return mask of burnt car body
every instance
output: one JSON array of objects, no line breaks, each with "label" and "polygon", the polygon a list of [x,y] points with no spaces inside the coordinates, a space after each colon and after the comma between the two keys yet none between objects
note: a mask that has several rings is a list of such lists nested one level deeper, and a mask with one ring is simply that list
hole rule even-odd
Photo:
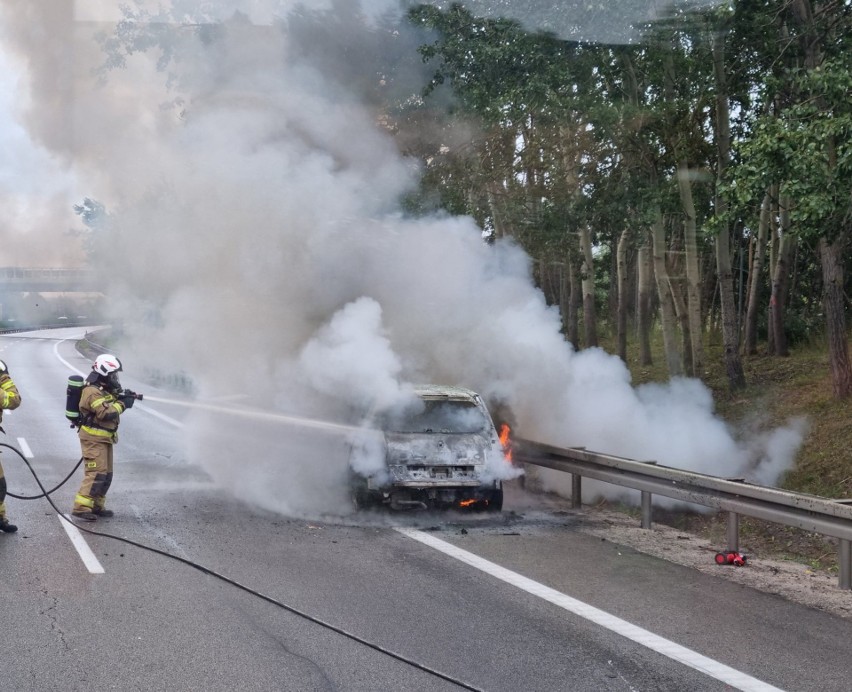
[{"label": "burnt car body", "polygon": [[386,506],[394,510],[468,508],[474,510],[501,511],[503,502],[502,482],[494,473],[495,464],[506,464],[497,430],[481,397],[473,391],[458,387],[431,385],[419,385],[414,388],[419,403],[406,411],[372,415],[365,425],[380,432],[385,468],[365,477],[353,471],[350,478],[353,500],[357,509],[379,506]]}]

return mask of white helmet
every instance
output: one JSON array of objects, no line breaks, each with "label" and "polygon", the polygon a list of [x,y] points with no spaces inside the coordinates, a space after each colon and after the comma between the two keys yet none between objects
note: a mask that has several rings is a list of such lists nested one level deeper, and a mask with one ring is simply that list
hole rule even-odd
[{"label": "white helmet", "polygon": [[7,365],[6,365],[4,361],[0,360],[0,374],[7,373],[8,371]]},{"label": "white helmet", "polygon": [[95,360],[92,368],[98,375],[107,376],[111,373],[117,372],[122,370],[122,366],[118,358],[111,354],[100,354]]}]

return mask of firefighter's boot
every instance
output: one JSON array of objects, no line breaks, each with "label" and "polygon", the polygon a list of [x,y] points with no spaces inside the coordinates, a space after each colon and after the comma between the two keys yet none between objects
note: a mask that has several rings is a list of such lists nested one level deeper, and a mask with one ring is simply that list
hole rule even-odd
[{"label": "firefighter's boot", "polygon": [[12,524],[3,516],[0,520],[0,531],[7,533],[14,533],[18,531],[18,527],[16,525]]},{"label": "firefighter's boot", "polygon": [[77,519],[88,521],[93,521],[97,520],[98,516],[92,511],[87,510],[85,511],[72,511],[71,516]]}]

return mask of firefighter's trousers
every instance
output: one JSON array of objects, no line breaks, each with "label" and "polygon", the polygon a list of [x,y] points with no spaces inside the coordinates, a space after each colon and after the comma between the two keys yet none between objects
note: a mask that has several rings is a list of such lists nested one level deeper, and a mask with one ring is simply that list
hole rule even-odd
[{"label": "firefighter's trousers", "polygon": [[106,495],[112,481],[113,473],[113,444],[81,439],[81,446],[83,459],[84,475],[81,486],[75,498],[73,512],[85,512],[89,511],[98,512],[104,508]]},{"label": "firefighter's trousers", "polygon": [[2,523],[5,518],[5,514],[6,510],[5,505],[5,499],[7,491],[7,486],[2,465],[0,463],[0,523]]}]

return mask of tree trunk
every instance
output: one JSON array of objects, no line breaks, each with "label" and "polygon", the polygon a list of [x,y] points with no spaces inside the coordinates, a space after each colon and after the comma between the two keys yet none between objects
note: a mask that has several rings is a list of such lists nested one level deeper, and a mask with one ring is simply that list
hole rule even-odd
[{"label": "tree trunk", "polygon": [[629,234],[626,228],[621,234],[617,246],[617,281],[618,291],[617,314],[617,345],[619,357],[626,363],[627,359],[627,319],[629,292],[629,278],[627,268],[627,249]]},{"label": "tree trunk", "polygon": [[746,383],[739,351],[739,332],[737,322],[737,314],[733,286],[733,277],[731,265],[729,242],[729,231],[723,227],[716,238],[716,251],[717,269],[719,277],[720,301],[722,320],[722,330],[725,366],[730,390],[742,389]]},{"label": "tree trunk", "polygon": [[559,303],[562,326],[562,334],[567,336],[569,329],[568,323],[570,307],[570,292],[571,288],[569,278],[569,270],[565,264],[560,263],[558,266],[559,270],[558,274],[559,286]]},{"label": "tree trunk", "polygon": [[592,250],[591,235],[587,227],[583,227],[579,233],[581,250],[583,254],[583,264],[581,268],[581,272],[583,303],[583,317],[586,348],[598,346],[598,341],[596,325],[594,267]]},{"label": "tree trunk", "polygon": [[748,304],[745,322],[744,351],[748,355],[753,355],[757,353],[757,328],[758,306],[760,287],[760,279],[766,256],[767,242],[767,233],[769,225],[769,216],[770,198],[767,192],[762,204],[753,262],[749,279],[749,291]]},{"label": "tree trunk", "polygon": [[686,320],[689,326],[692,371],[697,377],[703,373],[704,363],[703,334],[701,311],[701,280],[698,255],[696,214],[692,192],[689,167],[685,160],[681,160],[678,165],[678,185],[684,216],[684,236],[686,291]]},{"label": "tree trunk", "polygon": [[[720,306],[722,318],[722,329],[724,357],[729,386],[732,391],[745,387],[745,378],[739,351],[739,333],[731,263],[729,229],[726,223],[721,229],[716,239],[716,262],[720,293]],[[716,90],[716,120],[718,159],[717,178],[717,187],[722,182],[730,154],[730,120],[728,98],[724,67],[724,48],[725,34],[718,32],[713,36],[712,49]],[[727,206],[725,199],[717,194],[715,200],[716,214],[722,217],[726,216]]]},{"label": "tree trunk", "polygon": [[502,198],[504,194],[499,182],[491,180],[487,184],[487,199],[491,214],[492,221],[495,239],[500,239],[512,235],[504,221],[504,215],[502,207]]},{"label": "tree trunk", "polygon": [[788,257],[792,238],[788,234],[781,238],[775,272],[772,281],[772,286],[769,309],[770,354],[780,356],[789,356],[789,351],[785,331],[785,301],[789,274]]},{"label": "tree trunk", "polygon": [[581,303],[581,284],[579,278],[579,272],[572,257],[569,257],[568,266],[568,277],[570,288],[569,300],[568,321],[566,335],[568,340],[575,348],[579,348],[579,310]]},{"label": "tree trunk", "polygon": [[781,236],[773,279],[770,301],[770,317],[769,326],[771,335],[772,354],[785,357],[789,355],[789,351],[785,327],[786,304],[788,291],[791,253],[795,239],[791,231],[789,213],[789,200],[784,199],[781,209]]},{"label": "tree trunk", "polygon": [[706,253],[702,260],[702,265],[700,269],[702,279],[700,300],[701,308],[701,324],[705,337],[708,331],[718,330],[719,318],[716,300],[718,292],[718,276],[715,253]]},{"label": "tree trunk", "polygon": [[684,375],[682,362],[677,342],[673,301],[666,264],[666,253],[665,226],[661,212],[657,208],[653,228],[653,260],[654,270],[660,302],[662,330],[665,355],[669,376],[680,376]]},{"label": "tree trunk", "polygon": [[844,398],[852,394],[852,365],[850,361],[845,315],[844,272],[844,251],[847,245],[848,231],[832,242],[824,237],[819,240],[820,256],[824,286],[824,305],[833,391],[835,397]]},{"label": "tree trunk", "polygon": [[[770,218],[768,247],[769,255],[769,270],[770,292],[772,289],[772,285],[776,273],[780,247],[780,237],[778,223],[779,214],[777,204],[779,187],[777,184],[771,186]],[[767,313],[767,353],[771,354],[775,354],[775,333],[773,327],[773,320],[772,299],[770,293],[770,304]]]},{"label": "tree trunk", "polygon": [[638,337],[640,353],[640,365],[652,365],[652,358],[650,341],[651,301],[651,287],[652,275],[651,254],[648,247],[641,247],[638,252],[638,320]]},{"label": "tree trunk", "polygon": [[681,351],[682,369],[685,374],[689,376],[700,376],[695,370],[692,355],[692,344],[690,334],[690,330],[689,317],[683,284],[683,280],[675,281],[670,271],[668,282],[676,319],[680,326],[681,330]]},{"label": "tree trunk", "polygon": [[[844,398],[852,394],[852,369],[850,362],[845,317],[844,251],[848,249],[850,233],[848,208],[843,226],[838,236],[832,240],[824,236],[818,240],[824,287],[824,309],[826,316],[826,331],[829,343],[829,359],[831,367],[833,393],[838,398]],[[825,39],[814,25],[814,8],[810,0],[794,0],[791,4],[794,16],[805,29],[803,45],[808,70],[818,70],[822,60],[822,43]],[[829,135],[825,142],[827,163],[829,170],[836,170],[838,163],[837,143],[833,135]],[[815,95],[816,104],[824,108],[824,99],[819,95]],[[821,11],[825,11],[825,7],[817,7]]]}]

